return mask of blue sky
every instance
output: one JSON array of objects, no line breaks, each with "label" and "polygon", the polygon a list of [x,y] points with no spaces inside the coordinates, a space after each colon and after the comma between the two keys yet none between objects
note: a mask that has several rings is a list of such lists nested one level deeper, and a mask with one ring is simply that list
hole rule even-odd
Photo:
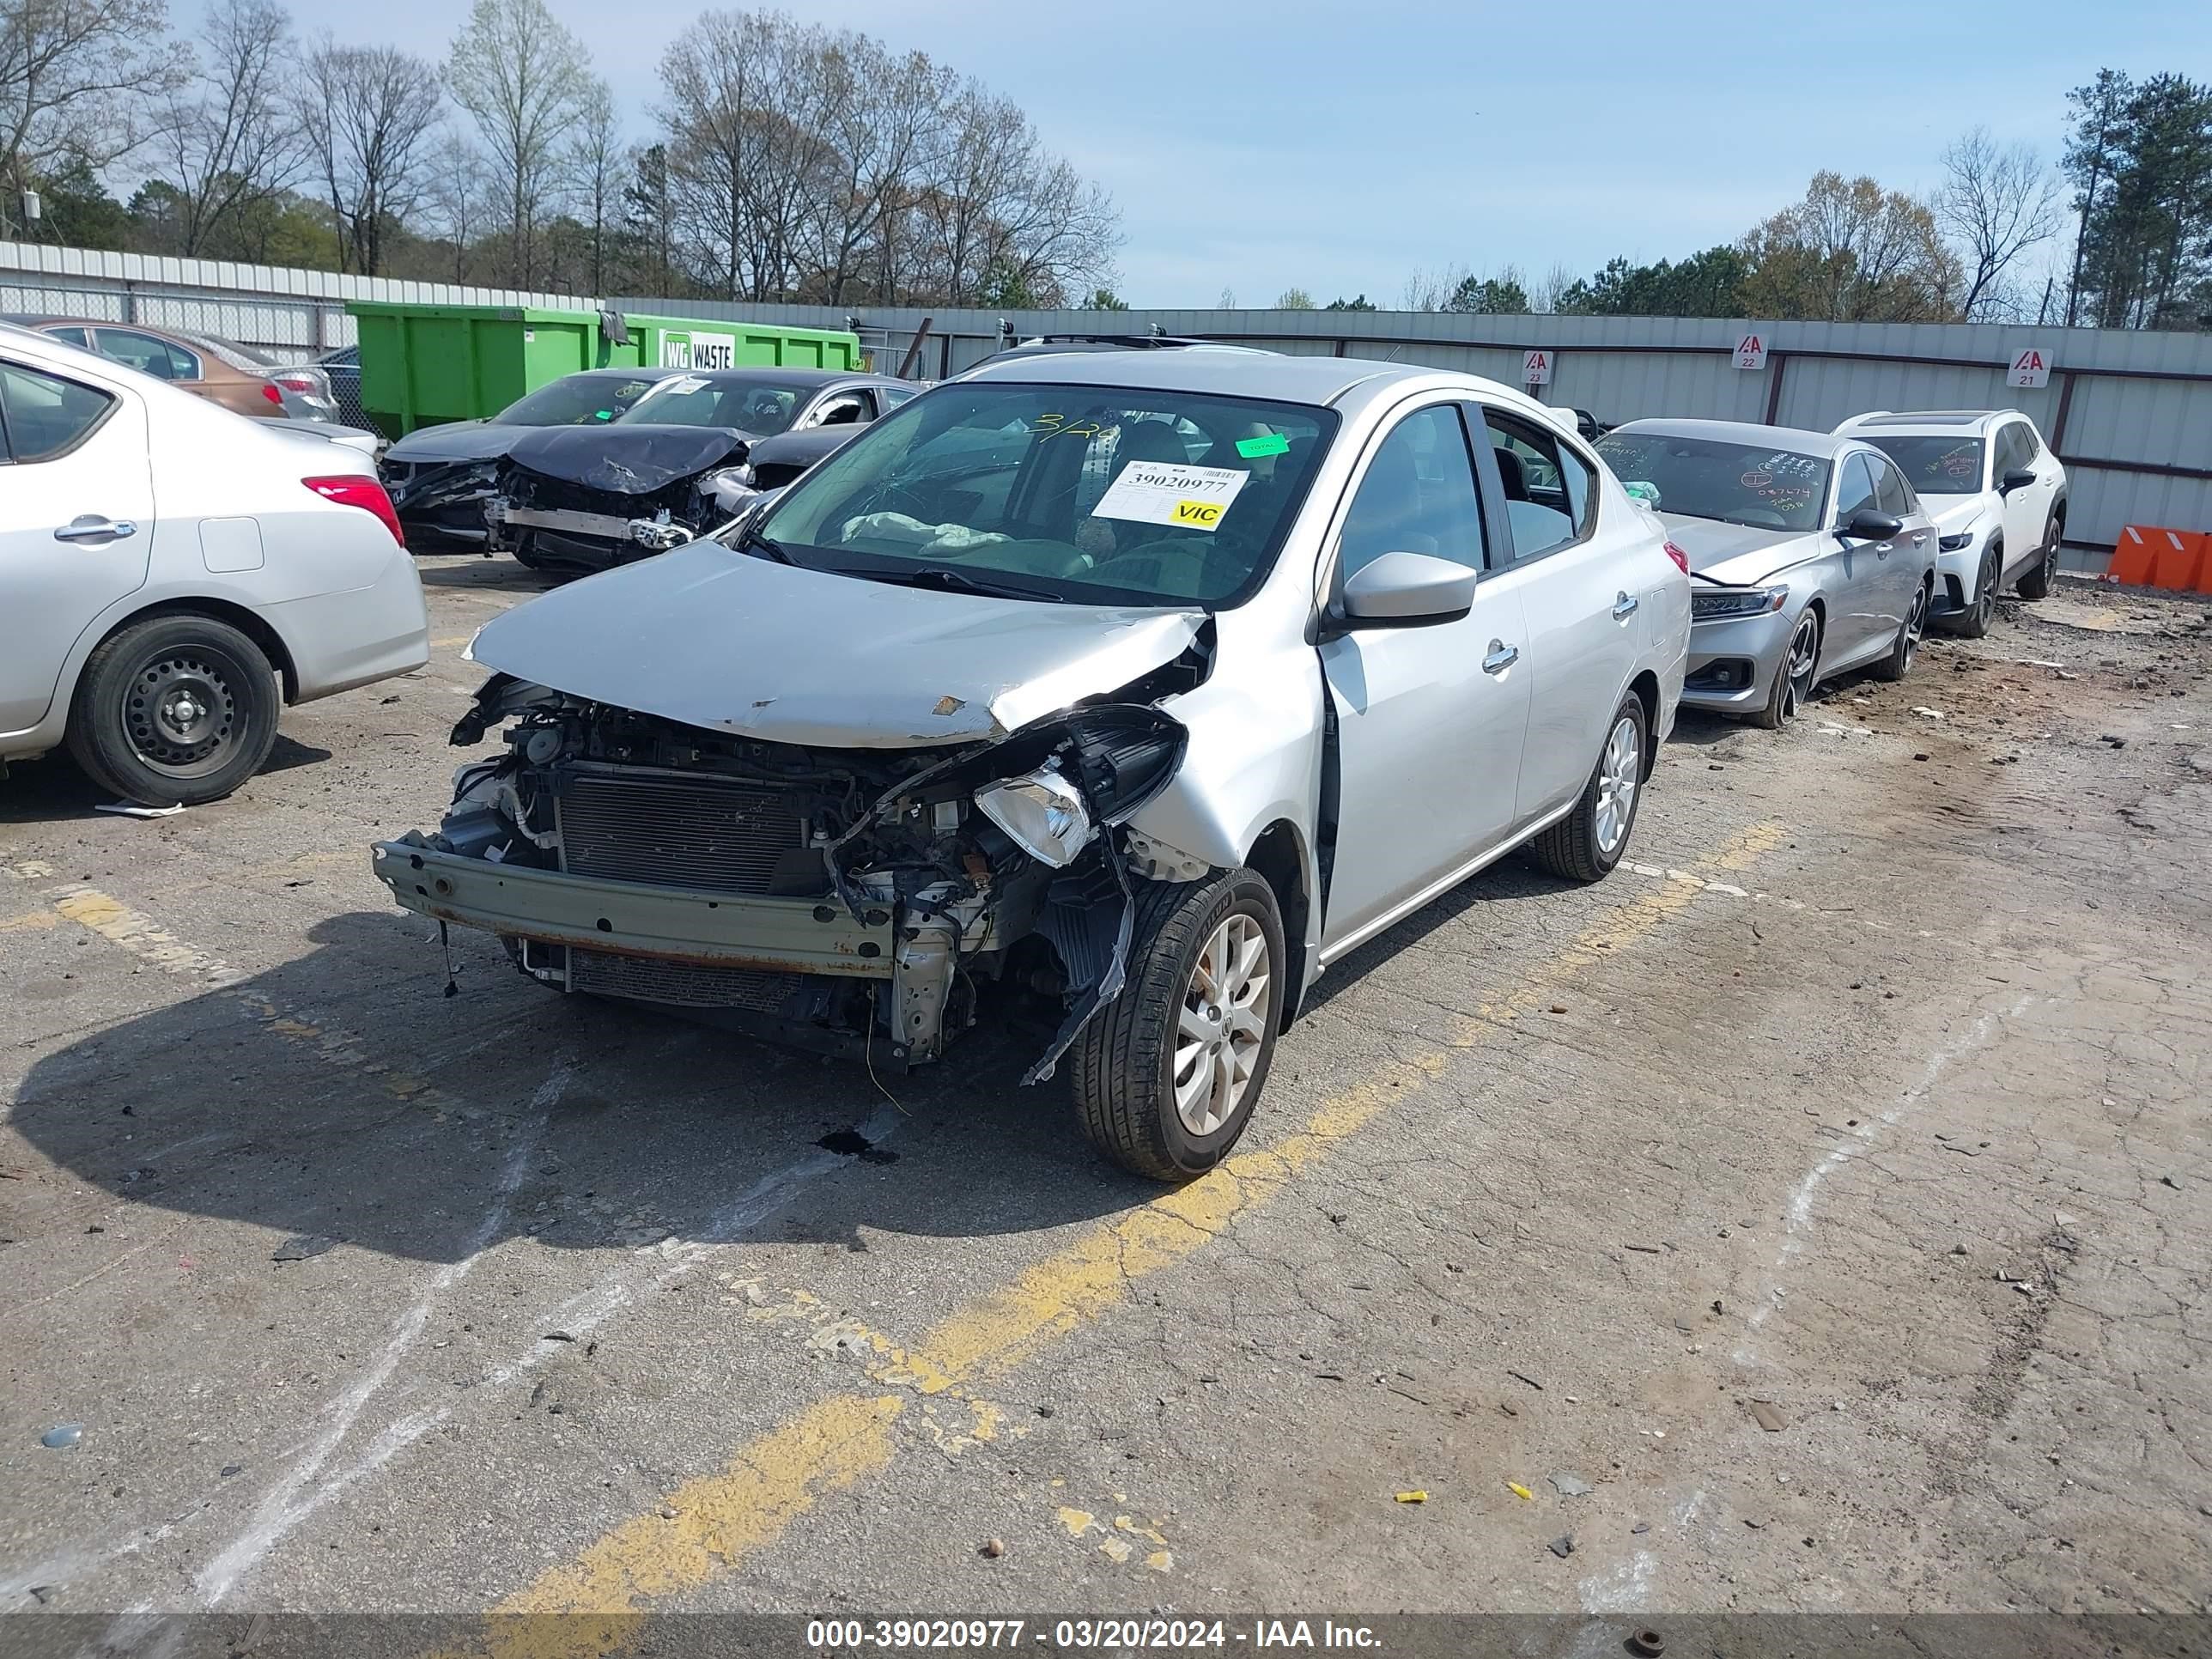
[{"label": "blue sky", "polygon": [[[978,76],[1023,103],[1050,144],[1112,191],[1123,218],[1120,291],[1138,306],[1212,305],[1224,287],[1254,307],[1297,284],[1322,301],[1358,291],[1388,307],[1415,268],[1566,265],[1585,273],[1614,253],[1649,260],[1734,239],[1827,167],[1918,192],[1933,185],[1942,147],[1977,124],[2057,155],[2069,90],[2103,67],[2212,76],[2212,4],[1863,0],[1843,9],[1787,0],[1559,0],[1231,3],[1121,0],[1101,6],[988,0],[814,0],[787,8],[804,19],[861,29]],[[548,0],[646,132],[660,51],[702,9],[696,0]],[[303,30],[442,55],[463,0],[292,0]]]}]

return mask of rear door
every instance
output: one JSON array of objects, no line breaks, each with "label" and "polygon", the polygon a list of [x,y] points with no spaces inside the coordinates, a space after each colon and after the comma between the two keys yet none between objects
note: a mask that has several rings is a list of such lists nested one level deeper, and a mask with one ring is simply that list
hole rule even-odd
[{"label": "rear door", "polygon": [[1328,639],[1319,651],[1338,728],[1337,831],[1328,899],[1324,948],[1339,948],[1504,841],[1513,828],[1534,664],[1526,656],[1520,585],[1486,560],[1486,532],[1466,428],[1457,404],[1433,403],[1400,416],[1371,448],[1339,532],[1332,596],[1361,567],[1389,550],[1429,554],[1483,572],[1470,612],[1455,620],[1405,628],[1364,627]]},{"label": "rear door", "polygon": [[143,584],[154,511],[143,404],[124,392],[0,355],[0,732],[23,731],[40,722],[51,705],[64,663],[85,629],[108,607]]},{"label": "rear door", "polygon": [[1505,562],[1524,606],[1527,658],[1534,670],[1528,730],[1516,798],[1516,818],[1524,824],[1571,799],[1584,787],[1616,699],[1632,673],[1644,635],[1639,584],[1621,580],[1623,525],[1598,526],[1596,477],[1593,466],[1556,433],[1512,413],[1483,404],[1480,417],[1510,538]]}]

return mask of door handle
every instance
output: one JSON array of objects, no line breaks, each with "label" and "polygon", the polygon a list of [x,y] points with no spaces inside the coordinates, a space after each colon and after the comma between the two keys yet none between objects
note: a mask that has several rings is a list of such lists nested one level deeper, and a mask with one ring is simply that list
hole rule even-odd
[{"label": "door handle", "polygon": [[1612,616],[1617,621],[1625,621],[1635,613],[1639,605],[1639,600],[1624,591],[1620,593],[1612,609]]},{"label": "door handle", "polygon": [[1927,539],[1927,533],[1923,532],[1915,532],[1911,538],[1913,544],[1917,547],[1922,547],[1925,545]]},{"label": "door handle", "polygon": [[1518,660],[1517,647],[1508,645],[1494,638],[1490,643],[1488,652],[1481,664],[1482,671],[1493,676],[1502,673]]},{"label": "door handle", "polygon": [[131,537],[136,533],[137,525],[131,520],[112,520],[98,515],[80,515],[68,525],[57,528],[53,532],[55,540],[75,544],[98,544]]}]

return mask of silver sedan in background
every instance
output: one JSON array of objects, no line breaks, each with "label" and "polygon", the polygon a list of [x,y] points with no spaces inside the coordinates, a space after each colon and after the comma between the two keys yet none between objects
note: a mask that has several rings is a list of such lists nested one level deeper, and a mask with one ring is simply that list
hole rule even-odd
[{"label": "silver sedan in background", "polygon": [[1860,667],[1893,681],[1907,672],[1927,623],[1939,542],[1932,520],[1897,467],[1877,448],[1853,439],[1781,428],[1716,421],[1648,419],[1618,427],[1595,446],[1626,487],[1656,509],[1693,574],[1692,627],[1684,703],[1778,727],[1793,720],[1821,680]]}]

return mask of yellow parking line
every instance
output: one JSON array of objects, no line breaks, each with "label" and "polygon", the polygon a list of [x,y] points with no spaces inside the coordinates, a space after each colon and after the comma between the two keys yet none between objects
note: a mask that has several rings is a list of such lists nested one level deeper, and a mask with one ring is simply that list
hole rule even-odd
[{"label": "yellow parking line", "polygon": [[[1094,1228],[1004,1286],[955,1311],[912,1351],[876,1345],[892,1357],[896,1373],[876,1373],[922,1394],[956,1391],[988,1382],[1128,1299],[1133,1281],[1180,1263],[1447,1066],[1453,1054],[1492,1041],[1503,1024],[1547,1005],[1560,981],[1605,960],[1698,901],[1702,886],[1673,882],[1638,896],[1541,966],[1513,994],[1460,1022],[1443,1047],[1389,1067],[1324,1103],[1302,1129],[1272,1149],[1239,1153],[1202,1178]],[[502,1659],[581,1659],[617,1650],[634,1638],[647,1601],[707,1583],[772,1544],[823,1495],[848,1487],[893,1459],[900,1397],[841,1394],[809,1406],[739,1450],[720,1472],[686,1483],[651,1511],[624,1522],[501,1604],[489,1618],[482,1642],[461,1651]],[[1703,862],[1707,868],[1742,870],[1784,839],[1783,825],[1758,824]]]}]

